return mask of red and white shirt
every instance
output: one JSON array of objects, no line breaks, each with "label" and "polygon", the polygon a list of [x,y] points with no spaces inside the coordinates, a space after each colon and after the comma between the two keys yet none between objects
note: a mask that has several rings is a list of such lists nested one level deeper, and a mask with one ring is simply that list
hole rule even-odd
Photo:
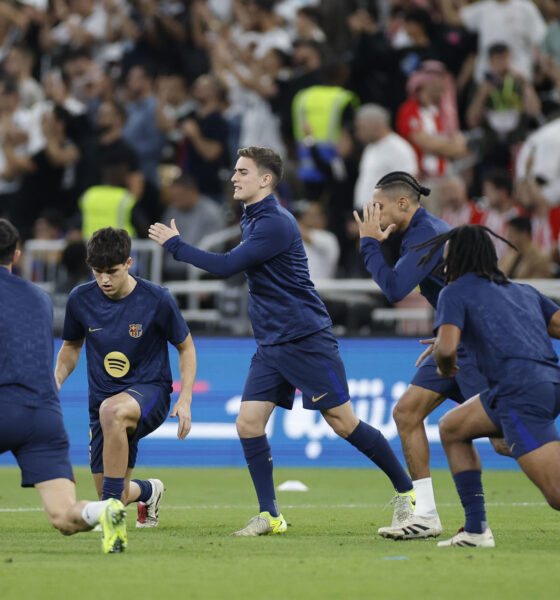
[{"label": "red and white shirt", "polygon": [[[487,227],[500,236],[505,237],[508,221],[523,214],[522,208],[517,205],[512,207],[504,212],[500,212],[491,208],[484,211],[481,217],[480,224]],[[508,247],[505,243],[495,238],[493,239],[496,249],[498,260],[504,253]]]},{"label": "red and white shirt", "polygon": [[453,228],[468,224],[480,224],[483,215],[483,211],[477,207],[477,205],[473,202],[469,201],[456,211],[449,208],[444,209],[439,217]]},{"label": "red and white shirt", "polygon": [[417,155],[419,168],[421,177],[439,177],[444,174],[447,168],[447,160],[437,155],[425,152],[413,143],[410,137],[416,133],[424,132],[434,136],[443,134],[444,130],[440,110],[437,106],[422,107],[416,98],[410,98],[401,105],[397,113],[396,122],[396,129],[397,133],[411,143],[415,150]]}]

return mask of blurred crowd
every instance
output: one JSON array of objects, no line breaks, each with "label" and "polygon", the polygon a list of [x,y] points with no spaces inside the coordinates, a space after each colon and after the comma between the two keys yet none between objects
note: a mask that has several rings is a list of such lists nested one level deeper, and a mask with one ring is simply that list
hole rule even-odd
[{"label": "blurred crowd", "polygon": [[[513,242],[520,251],[515,253],[500,242],[497,247],[503,269],[511,278],[553,277],[559,274],[560,190],[560,1],[546,0],[278,0],[2,0],[0,6],[0,214],[13,220],[25,239],[68,239],[77,245],[99,227],[113,224],[142,239],[151,221],[175,219],[185,240],[193,244],[239,220],[240,208],[231,199],[230,178],[238,146],[269,145],[285,158],[285,175],[277,196],[296,215],[309,257],[312,279],[366,276],[358,250],[358,232],[351,212],[370,200],[376,181],[390,170],[406,170],[432,189],[425,206],[454,226],[480,222]],[[181,278],[172,261],[164,263],[164,279]]]}]

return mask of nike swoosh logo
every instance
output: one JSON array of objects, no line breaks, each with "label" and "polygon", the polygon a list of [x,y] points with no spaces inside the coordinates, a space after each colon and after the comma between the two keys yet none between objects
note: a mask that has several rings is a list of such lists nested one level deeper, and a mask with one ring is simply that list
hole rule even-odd
[{"label": "nike swoosh logo", "polygon": [[316,398],[313,395],[312,398],[312,402],[314,402],[314,403],[318,401],[324,397],[329,393],[327,392]]},{"label": "nike swoosh logo", "polygon": [[515,441],[509,448],[510,453],[513,453],[514,446],[516,445]]},{"label": "nike swoosh logo", "polygon": [[92,329],[90,326],[89,331],[90,332],[95,332],[100,330],[103,328],[98,328]]}]

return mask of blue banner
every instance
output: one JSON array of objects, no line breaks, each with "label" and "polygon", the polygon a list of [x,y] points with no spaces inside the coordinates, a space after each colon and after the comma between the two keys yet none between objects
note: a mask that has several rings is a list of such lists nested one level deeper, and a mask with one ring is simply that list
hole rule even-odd
[{"label": "blue banner", "polygon": [[[192,431],[185,441],[176,439],[177,421],[170,418],[155,432],[140,442],[137,465],[182,466],[245,466],[235,427],[235,419],[239,409],[242,392],[251,357],[256,347],[253,339],[223,338],[196,338],[195,342],[198,362],[192,409],[193,423]],[[416,339],[340,339],[340,350],[346,367],[352,404],[359,418],[382,431],[398,455],[402,457],[400,442],[392,415],[393,406],[405,390],[415,371],[414,362],[424,348]],[[369,461],[354,448],[337,437],[318,412],[302,410],[301,394],[297,394],[293,411],[275,409],[267,428],[276,466],[365,467],[370,465]],[[88,464],[89,429],[88,424],[86,363],[84,350],[76,369],[64,384],[60,395],[66,426],[70,437],[72,463],[78,465]],[[447,460],[440,444],[437,424],[440,416],[455,405],[448,400],[425,420],[431,455],[432,468],[447,468]],[[515,461],[496,455],[487,439],[476,442],[485,468],[514,468]],[[175,388],[179,387],[176,349],[169,347]],[[16,464],[10,453],[4,453],[0,458],[0,464]],[[56,350],[61,346],[58,340]]]}]

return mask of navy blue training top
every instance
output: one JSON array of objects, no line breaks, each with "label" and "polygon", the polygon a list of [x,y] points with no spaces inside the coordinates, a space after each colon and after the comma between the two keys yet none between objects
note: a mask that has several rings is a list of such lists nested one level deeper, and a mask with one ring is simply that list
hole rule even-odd
[{"label": "navy blue training top", "polygon": [[60,406],[53,368],[54,349],[53,328],[53,312],[51,300],[47,294],[35,285],[14,275],[6,267],[0,267],[0,402],[14,403],[25,406],[53,408],[60,412]]},{"label": "navy blue training top", "polygon": [[531,286],[511,282],[505,285],[500,285],[469,272],[445,287],[440,294],[434,328],[447,324],[456,325],[462,332],[461,341],[471,357],[475,359],[479,369],[488,379],[491,386],[502,392],[519,390],[523,386],[540,382],[560,382],[560,367],[547,330],[551,318],[560,307]]},{"label": "navy blue training top", "polygon": [[164,243],[164,248],[173,254],[174,258],[225,278],[242,271],[246,272],[250,294],[249,313],[256,341],[261,345],[273,345],[300,338],[328,327],[333,323],[309,276],[307,259],[300,232],[294,217],[278,203],[272,194],[262,200],[245,207],[241,222],[242,240],[239,245],[226,254],[205,252],[185,243],[177,235]]},{"label": "navy blue training top", "polygon": [[107,397],[123,391],[135,383],[164,385],[171,393],[172,379],[169,361],[167,342],[178,345],[186,339],[189,329],[182,317],[175,301],[167,289],[135,276],[137,284],[131,293],[122,299],[114,300],[107,297],[95,281],[83,284],[73,289],[68,298],[63,333],[63,340],[76,341],[85,338],[86,346],[90,409],[95,409]]},{"label": "navy blue training top", "polygon": [[422,243],[435,236],[450,230],[450,226],[442,220],[432,215],[425,208],[419,207],[413,216],[408,227],[404,233],[399,253],[400,257],[394,268],[388,266],[382,254],[380,242],[373,238],[367,237],[362,238],[360,242],[360,251],[364,258],[365,266],[388,300],[394,303],[403,299],[419,285],[421,294],[436,308],[438,296],[444,284],[444,280],[441,275],[432,273],[436,267],[443,262],[443,248],[435,254],[431,261],[427,265],[420,267],[416,266],[419,260],[429,249],[417,250],[411,249],[414,245]]}]

